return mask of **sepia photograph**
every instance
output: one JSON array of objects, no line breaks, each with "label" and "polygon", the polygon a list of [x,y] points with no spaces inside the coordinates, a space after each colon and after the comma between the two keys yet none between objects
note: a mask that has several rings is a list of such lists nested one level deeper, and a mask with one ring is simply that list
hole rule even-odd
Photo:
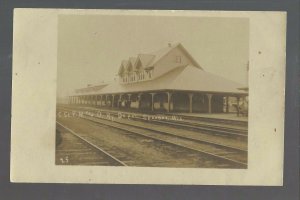
[{"label": "sepia photograph", "polygon": [[248,81],[249,59],[249,19],[245,18],[144,16],[74,15],[58,15],[58,49],[56,127],[56,165],[86,165],[164,167],[201,168],[247,168],[248,142]]},{"label": "sepia photograph", "polygon": [[285,94],[285,56],[286,12],[246,11],[147,10],[63,9],[14,9],[14,16],[11,147],[11,163],[10,176],[12,182],[127,184],[234,185],[283,185],[283,175]]},{"label": "sepia photograph", "polygon": [[289,0],[285,2],[266,0],[259,2],[252,0],[246,2],[229,0],[221,1],[84,1],[73,0],[21,2],[14,0],[6,3],[1,11],[1,30],[0,76],[2,99],[0,109],[3,115],[0,119],[1,146],[0,196],[13,199],[50,199],[125,199],[205,199],[247,200],[258,199],[297,199],[299,195],[299,135],[297,131],[299,123],[299,63],[299,0]]}]

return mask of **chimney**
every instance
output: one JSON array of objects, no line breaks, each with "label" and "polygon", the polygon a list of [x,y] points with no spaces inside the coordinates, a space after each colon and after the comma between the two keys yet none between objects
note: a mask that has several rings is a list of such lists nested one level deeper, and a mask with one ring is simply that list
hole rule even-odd
[{"label": "chimney", "polygon": [[168,47],[172,47],[172,44],[170,43],[168,43]]}]

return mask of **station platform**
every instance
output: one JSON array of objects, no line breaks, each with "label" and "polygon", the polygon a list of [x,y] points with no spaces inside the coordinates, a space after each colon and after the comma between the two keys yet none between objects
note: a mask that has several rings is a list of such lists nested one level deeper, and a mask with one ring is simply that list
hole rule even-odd
[{"label": "station platform", "polygon": [[172,114],[185,116],[190,117],[209,118],[218,119],[231,120],[242,121],[247,122],[248,121],[248,117],[246,116],[237,116],[237,114],[235,113],[172,113]]},{"label": "station platform", "polygon": [[144,112],[131,109],[122,109],[112,108],[100,107],[80,106],[74,106],[77,107],[81,107],[97,109],[104,111],[109,111],[127,113],[136,113],[148,115],[173,115],[185,117],[202,118],[207,118],[223,120],[228,120],[240,122],[245,123],[243,122],[248,122],[248,117],[246,116],[237,116],[237,114],[235,113],[190,113],[174,112],[166,113],[168,112],[163,113],[159,112]]}]

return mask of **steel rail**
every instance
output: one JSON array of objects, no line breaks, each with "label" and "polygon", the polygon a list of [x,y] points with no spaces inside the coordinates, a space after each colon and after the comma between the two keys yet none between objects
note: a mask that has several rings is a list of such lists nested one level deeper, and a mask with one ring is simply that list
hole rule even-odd
[{"label": "steel rail", "polygon": [[[134,127],[147,130],[152,131],[179,138],[186,140],[189,140],[195,142],[205,143],[211,145],[220,146],[218,147],[226,148],[243,152],[247,153],[247,150],[240,148],[231,146],[218,143],[203,139],[198,139],[190,137],[181,136],[177,134],[172,133],[165,131],[163,131],[155,129],[142,126],[136,125],[129,123],[122,122],[114,120],[116,121],[112,121],[119,124],[120,124]],[[104,118],[96,117],[97,119],[101,119],[111,121],[111,120]],[[87,116],[92,117],[94,116],[91,116],[87,115]],[[66,110],[68,110],[67,108]]]},{"label": "steel rail", "polygon": [[89,145],[103,153],[118,163],[123,166],[127,166],[127,164],[121,161],[112,155],[110,154],[106,151],[92,143],[87,140],[72,130],[61,123],[57,121],[56,122],[56,123],[71,133],[75,136],[87,143]]},{"label": "steel rail", "polygon": [[[244,166],[247,166],[247,163],[242,162],[222,156],[217,155],[206,151],[197,149],[195,148],[180,144],[165,140],[155,137],[144,134],[140,132],[135,131],[126,129],[127,128],[122,128],[122,127],[107,123],[101,122],[97,120],[93,119],[90,119],[86,117],[80,117],[86,120],[90,121],[97,124],[102,124],[106,126],[110,127],[127,132],[136,134],[137,135],[141,135],[147,138],[153,139],[156,140],[173,145],[183,148],[191,150],[208,155],[212,156],[213,157],[231,162],[237,164]],[[96,119],[100,119],[102,118],[98,118]],[[103,118],[102,120],[104,120]]]},{"label": "steel rail", "polygon": [[[193,125],[189,125],[192,123],[188,122],[178,122],[178,123],[167,121],[150,120],[150,122],[154,122],[163,124],[176,126],[184,128],[189,128],[196,129],[202,131],[212,132],[216,134],[233,136],[246,138],[249,136],[246,134],[235,133],[227,132],[230,131],[239,131],[239,129],[230,128],[217,126],[212,125],[200,124],[196,124],[200,126]],[[112,111],[104,110],[89,108],[82,107],[80,108],[75,108],[78,109],[83,109],[87,111],[95,111],[99,110],[104,113],[108,113],[116,116],[119,114],[115,113],[118,111]],[[134,120],[149,121],[141,117],[133,117],[135,118],[130,118]],[[208,127],[212,127],[210,128],[205,128],[205,126]],[[119,112],[119,111],[117,112],[123,114],[123,112]],[[72,109],[70,108],[63,108],[66,109]],[[224,131],[224,130],[226,130],[227,128],[227,131]],[[127,114],[126,111],[125,114]],[[222,130],[219,129],[224,129]]]}]

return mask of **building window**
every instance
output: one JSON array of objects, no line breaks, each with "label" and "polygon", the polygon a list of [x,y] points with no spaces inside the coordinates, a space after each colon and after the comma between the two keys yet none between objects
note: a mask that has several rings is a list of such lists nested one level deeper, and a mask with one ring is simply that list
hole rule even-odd
[{"label": "building window", "polygon": [[181,63],[181,56],[176,56],[176,63]]}]

